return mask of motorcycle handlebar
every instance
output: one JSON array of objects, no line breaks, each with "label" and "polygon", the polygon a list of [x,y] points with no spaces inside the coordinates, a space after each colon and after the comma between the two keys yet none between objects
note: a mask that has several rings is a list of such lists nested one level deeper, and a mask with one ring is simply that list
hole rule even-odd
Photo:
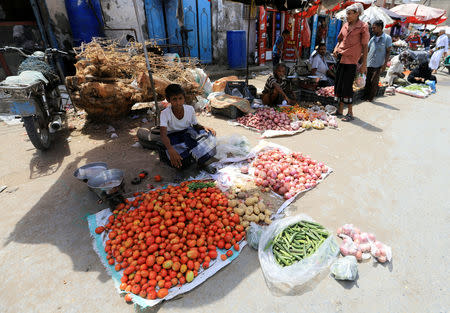
[{"label": "motorcycle handlebar", "polygon": [[47,48],[46,51],[46,53],[57,53],[65,55],[66,55],[70,54],[66,52],[65,51],[59,50],[55,48]]},{"label": "motorcycle handlebar", "polygon": [[[24,49],[16,47],[8,46],[3,46],[5,47],[0,47],[0,52],[5,52],[9,50],[12,50],[17,51],[21,54],[26,57],[27,57],[31,56],[27,54],[22,50]],[[46,54],[54,54],[58,53],[64,55],[69,55],[69,53],[55,48],[47,48],[45,51]]]},{"label": "motorcycle handlebar", "polygon": [[25,53],[24,53],[22,48],[14,47],[10,46],[6,46],[1,48],[0,47],[0,52],[11,50],[13,50],[17,51],[21,54],[26,57],[30,56],[28,55]]}]

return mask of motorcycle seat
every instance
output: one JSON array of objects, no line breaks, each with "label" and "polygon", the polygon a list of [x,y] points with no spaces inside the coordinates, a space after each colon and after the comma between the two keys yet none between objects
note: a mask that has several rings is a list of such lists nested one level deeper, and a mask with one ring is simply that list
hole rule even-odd
[{"label": "motorcycle seat", "polygon": [[10,87],[15,88],[19,87],[26,88],[31,87],[37,84],[44,83],[46,86],[49,82],[41,72],[35,71],[23,71],[18,75],[14,76],[10,76],[0,83],[0,87]]}]

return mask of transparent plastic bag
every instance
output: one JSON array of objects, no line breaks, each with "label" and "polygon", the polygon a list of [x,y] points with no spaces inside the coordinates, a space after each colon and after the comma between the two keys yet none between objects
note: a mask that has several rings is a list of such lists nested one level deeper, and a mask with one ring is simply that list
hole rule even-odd
[{"label": "transparent plastic bag", "polygon": [[261,236],[264,229],[264,227],[253,222],[251,222],[250,226],[247,231],[246,234],[246,239],[249,244],[253,249],[258,250],[258,248]]},{"label": "transparent plastic bag", "polygon": [[329,237],[323,242],[314,254],[304,259],[289,266],[282,267],[276,262],[271,248],[265,249],[268,243],[279,233],[288,226],[303,220],[306,221],[313,221],[311,217],[303,214],[285,218],[275,221],[263,231],[259,244],[258,253],[259,259],[266,283],[271,292],[276,295],[291,295],[296,294],[302,291],[302,286],[322,271],[329,267],[336,259],[339,252],[339,248],[331,231]]},{"label": "transparent plastic bag", "polygon": [[219,137],[217,140],[216,153],[215,158],[219,159],[219,160],[230,157],[245,156],[250,152],[250,145],[248,140],[245,136],[241,135],[232,135],[224,137]]},{"label": "transparent plastic bag", "polygon": [[331,265],[330,270],[336,280],[348,280],[353,281],[356,279],[358,272],[357,261],[355,257],[351,255],[339,259]]},{"label": "transparent plastic bag", "polygon": [[197,101],[194,105],[194,108],[196,112],[201,112],[206,110],[208,106],[209,101],[203,97],[201,96],[196,96]]},{"label": "transparent plastic bag", "polygon": [[375,235],[373,233],[361,232],[360,229],[351,224],[346,224],[337,229],[337,235],[344,240],[340,246],[340,251],[343,256],[352,255],[359,261],[368,259],[373,255],[374,260],[380,263],[390,262],[392,259],[392,248],[377,240]]},{"label": "transparent plastic bag", "polygon": [[244,97],[241,92],[240,92],[238,88],[234,88],[232,91],[231,95],[237,97],[243,98]]},{"label": "transparent plastic bag", "polygon": [[355,85],[359,88],[361,88],[365,87],[366,79],[366,75],[364,74],[358,74],[355,80]]},{"label": "transparent plastic bag", "polygon": [[390,247],[383,243],[378,241],[376,241],[371,243],[371,248],[370,252],[374,258],[374,259],[380,263],[390,262],[392,258],[392,252],[391,247]]},{"label": "transparent plastic bag", "polygon": [[431,91],[431,93],[436,93],[436,81],[428,80],[424,83],[430,87]]}]

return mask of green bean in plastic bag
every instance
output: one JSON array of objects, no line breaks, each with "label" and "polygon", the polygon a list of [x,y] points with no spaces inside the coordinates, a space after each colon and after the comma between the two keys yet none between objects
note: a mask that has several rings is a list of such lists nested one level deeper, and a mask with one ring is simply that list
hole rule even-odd
[{"label": "green bean in plastic bag", "polygon": [[294,216],[285,218],[275,221],[265,229],[261,235],[258,250],[258,255],[261,267],[268,287],[273,294],[278,296],[299,294],[302,291],[303,285],[313,278],[322,271],[326,269],[336,260],[339,253],[339,247],[333,236],[332,232],[328,231],[330,235],[318,248],[315,253],[289,266],[280,266],[276,261],[271,248],[265,249],[275,237],[287,227],[300,221],[306,221],[315,222],[312,218],[303,214]]}]

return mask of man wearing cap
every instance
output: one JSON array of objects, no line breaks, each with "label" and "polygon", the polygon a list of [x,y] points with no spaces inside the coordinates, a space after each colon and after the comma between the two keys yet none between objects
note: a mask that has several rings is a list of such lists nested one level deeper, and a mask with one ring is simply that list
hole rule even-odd
[{"label": "man wearing cap", "polygon": [[336,115],[341,117],[343,114],[344,103],[348,105],[348,112],[342,121],[349,121],[353,120],[352,102],[353,100],[353,82],[355,78],[358,61],[361,59],[361,63],[360,72],[365,74],[368,71],[366,66],[368,49],[369,33],[367,24],[359,20],[359,16],[364,12],[362,3],[356,3],[346,7],[346,13],[347,21],[343,26],[338,36],[338,42],[333,52],[338,61],[335,83],[335,96],[339,102],[339,106]]}]

